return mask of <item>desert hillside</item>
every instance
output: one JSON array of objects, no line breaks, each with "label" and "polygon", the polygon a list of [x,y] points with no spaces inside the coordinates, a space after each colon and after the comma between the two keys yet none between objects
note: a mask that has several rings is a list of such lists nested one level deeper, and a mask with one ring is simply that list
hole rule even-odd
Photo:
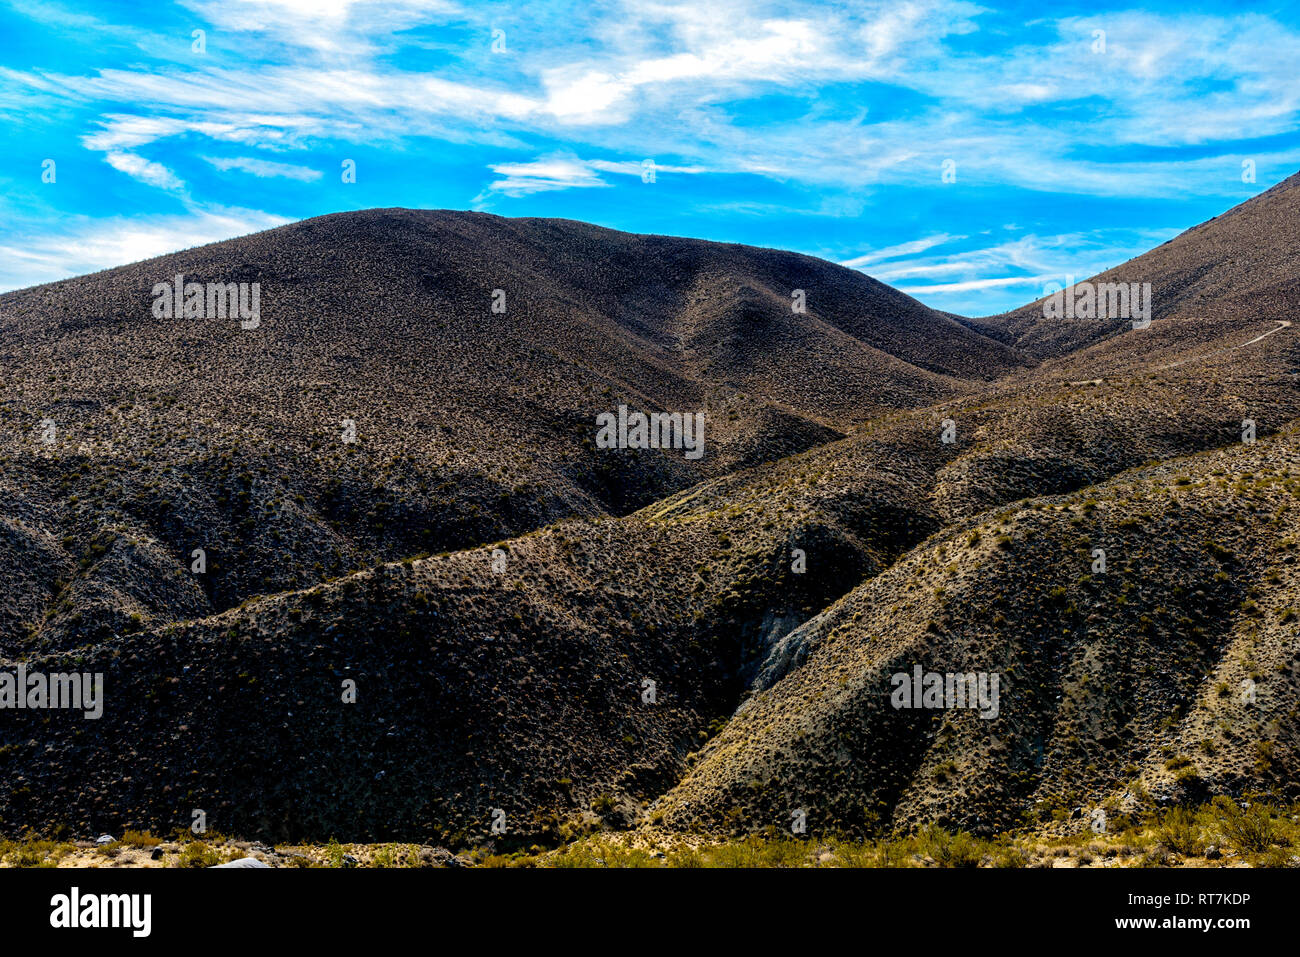
[{"label": "desert hillside", "polygon": [[[871,838],[936,823],[985,835],[1054,821],[1062,809],[1105,806],[1116,813],[1258,792],[1296,800],[1300,408],[1299,176],[1105,275],[1153,285],[1154,323],[1043,319],[1041,303],[1001,317],[957,321],[857,272],[794,253],[606,230],[582,223],[395,209],[339,214],[1,297],[0,665],[104,674],[104,715],[12,710],[0,728],[0,831],[173,832],[203,808],[213,829],[250,840],[438,843],[449,848],[559,842],[573,823],[735,836],[786,826],[799,810],[810,832]],[[705,454],[598,447],[595,421],[619,408],[705,414]],[[179,273],[198,282],[259,282],[261,323],[155,316],[150,289]],[[894,675],[923,672],[998,675],[997,711],[895,707]]]},{"label": "desert hillside", "polygon": [[[0,654],[80,647],[122,632],[220,613],[255,595],[302,588],[386,561],[480,545],[571,518],[621,515],[706,479],[826,443],[874,416],[972,392],[987,380],[1032,362],[856,271],[790,253],[675,238],[629,235],[574,222],[393,209],[334,215],[69,281],[0,295],[0,340],[5,344],[0,429],[5,496]],[[623,406],[633,411],[705,414],[709,454],[606,454],[594,444],[595,418]],[[188,282],[259,283],[259,325],[247,331],[237,319],[157,317],[151,290],[180,274]],[[196,547],[207,553],[204,577],[187,576]],[[794,290],[803,290],[805,312],[793,312]]]}]

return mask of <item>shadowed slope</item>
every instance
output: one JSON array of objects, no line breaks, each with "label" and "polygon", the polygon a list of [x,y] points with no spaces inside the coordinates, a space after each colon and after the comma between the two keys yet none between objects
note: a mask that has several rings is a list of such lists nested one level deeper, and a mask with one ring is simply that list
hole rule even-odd
[{"label": "shadowed slope", "polygon": [[[26,646],[69,647],[160,621],[222,610],[254,594],[300,587],[384,560],[471,546],[570,517],[625,513],[704,478],[822,444],[879,409],[912,407],[971,390],[985,377],[1025,365],[1015,354],[861,274],[797,254],[684,239],[626,234],[566,220],[511,220],[480,214],[390,209],[333,215],[96,274],[0,296],[4,375],[0,391],[0,458],[10,526],[4,548],[51,555],[38,572],[15,569],[2,584],[11,606],[0,617],[0,652]],[[705,455],[694,461],[673,450],[613,457],[594,447],[596,416],[622,404],[635,411],[701,412],[706,416]],[[261,324],[244,330],[236,318],[158,318],[152,312],[154,286],[181,273],[187,282],[257,282]],[[140,575],[104,558],[120,539],[151,555]],[[207,553],[205,576],[189,574],[194,550]],[[805,290],[808,312],[792,312],[793,290]],[[344,442],[345,419],[354,424],[356,442]]]}]

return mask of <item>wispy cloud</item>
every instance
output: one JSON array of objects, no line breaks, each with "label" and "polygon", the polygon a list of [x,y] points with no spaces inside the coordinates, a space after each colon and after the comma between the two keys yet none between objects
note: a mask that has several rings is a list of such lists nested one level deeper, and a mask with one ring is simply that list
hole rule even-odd
[{"label": "wispy cloud", "polygon": [[[338,1],[311,15],[296,2],[246,2],[190,5],[225,30],[260,38],[272,36],[303,55],[246,69],[197,58],[189,68],[105,69],[87,74],[33,72],[10,77],[33,88],[164,111],[170,115],[117,119],[93,142],[194,133],[219,139],[249,134],[290,147],[306,133],[358,142],[377,136],[450,135],[487,142],[504,134],[574,135],[592,146],[682,156],[694,166],[826,183],[911,182],[952,158],[970,180],[1111,195],[1175,195],[1180,189],[1204,189],[1211,179],[1171,176],[1168,160],[1085,160],[1076,147],[1103,135],[1108,144],[1193,144],[1293,130],[1300,112],[1300,91],[1286,67],[1300,57],[1300,32],[1262,16],[1198,17],[1125,12],[1039,24],[1037,42],[956,54],[944,41],[975,32],[984,11],[974,5],[933,0],[843,8],[798,3],[777,19],[756,4],[734,2],[707,16],[679,5],[623,6],[616,15],[635,25],[615,29],[612,12],[591,34],[598,40],[535,56],[481,57],[481,69],[451,64],[445,74],[397,69],[374,57],[385,31],[439,17],[477,19],[485,50],[491,17],[441,4],[364,5]],[[736,125],[724,105],[778,90],[805,96],[824,84],[882,83],[923,97],[906,115],[872,122],[869,109],[847,123],[816,111],[755,125]],[[1094,102],[1085,115],[1031,116],[1027,108]],[[1105,51],[1093,52],[1095,32],[1106,31]],[[222,115],[244,113],[242,125]]]},{"label": "wispy cloud", "polygon": [[[153,216],[230,201],[222,182],[258,196],[236,200],[298,217],[360,205],[408,205],[421,196],[441,205],[550,216],[593,210],[609,224],[800,245],[912,288],[927,280],[951,303],[964,285],[1056,270],[1015,260],[1024,248],[997,242],[972,260],[969,237],[1013,215],[1027,233],[1048,236],[1079,232],[1077,199],[1132,202],[1108,205],[1111,227],[1163,226],[1206,210],[1217,212],[1260,188],[1242,177],[1242,161],[1256,163],[1261,186],[1300,167],[1300,92],[1292,65],[1300,59],[1300,27],[1278,16],[1240,11],[1224,0],[1201,9],[1108,10],[1102,0],[1087,15],[1046,16],[1026,22],[1020,10],[953,0],[858,0],[851,2],[716,0],[705,6],[674,0],[578,5],[539,1],[523,16],[506,4],[424,0],[184,0],[132,25],[128,8],[95,17],[25,1],[0,11],[0,30],[15,19],[52,40],[27,69],[0,68],[0,111],[19,130],[44,129],[42,155],[57,156],[64,181],[70,141],[101,158],[104,215],[119,215],[125,196]],[[6,200],[31,210],[62,202],[64,192],[19,184]],[[369,151],[352,192],[339,194],[338,161]],[[657,184],[628,196],[647,158],[655,159]],[[1007,199],[1041,193],[1036,208],[1006,211]],[[206,53],[192,53],[188,37],[195,26],[206,30]],[[855,235],[822,236],[833,220],[851,221]],[[141,199],[140,183],[157,191],[155,204]],[[15,147],[21,137],[0,132],[0,146]]]},{"label": "wispy cloud", "polygon": [[148,185],[172,191],[182,190],[185,184],[170,170],[158,163],[150,161],[134,153],[120,150],[109,150],[105,155],[105,161],[115,169]]},{"label": "wispy cloud", "polygon": [[661,174],[698,174],[708,171],[700,167],[660,164],[652,159],[615,161],[600,159],[583,159],[571,153],[558,152],[527,162],[490,164],[491,171],[502,178],[492,181],[475,201],[481,202],[494,193],[515,197],[541,192],[574,188],[607,187],[611,184],[599,174],[606,173],[642,178],[652,173],[656,179]]},{"label": "wispy cloud", "polygon": [[944,233],[887,247],[842,261],[841,265],[851,268],[860,268],[866,265],[916,254],[953,241],[967,238]]},{"label": "wispy cloud", "polygon": [[[988,245],[971,247],[969,243],[956,243],[960,248],[945,255],[924,256],[890,263],[886,268],[870,271],[874,278],[887,282],[933,306],[974,315],[991,314],[1011,305],[1018,305],[1044,294],[1047,283],[1065,284],[1068,276],[1083,277],[1114,267],[1172,237],[1178,230],[1091,230],[1045,236],[1029,234]],[[981,295],[1005,290],[1014,292],[1011,302]],[[1007,232],[1018,232],[1017,226],[1002,227]]]},{"label": "wispy cloud", "polygon": [[76,217],[52,230],[38,224],[10,225],[10,233],[0,245],[0,289],[13,289],[67,278],[79,274],[114,267],[286,224],[287,218],[255,210],[214,208],[173,215],[151,216]]},{"label": "wispy cloud", "polygon": [[321,171],[307,167],[247,157],[219,157],[203,156],[205,160],[219,170],[225,171],[234,170],[244,172],[260,178],[281,177],[307,182],[315,181],[323,175]]},{"label": "wispy cloud", "polygon": [[971,280],[953,283],[919,286],[898,286],[901,291],[911,294],[927,294],[965,292],[1012,286],[1023,286],[1037,282],[1045,282],[1055,277],[1049,273],[1039,276],[1020,276]]},{"label": "wispy cloud", "polygon": [[609,186],[589,164],[571,155],[558,153],[529,162],[492,164],[490,169],[502,178],[494,181],[487,186],[488,191],[501,193],[508,196],[520,196],[543,191],[577,188],[604,187]]}]

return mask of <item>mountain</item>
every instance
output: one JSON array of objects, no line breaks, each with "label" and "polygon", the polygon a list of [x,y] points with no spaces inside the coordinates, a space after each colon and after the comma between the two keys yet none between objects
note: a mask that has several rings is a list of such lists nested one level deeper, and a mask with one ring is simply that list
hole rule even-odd
[{"label": "mountain", "polygon": [[[375,210],[329,216],[85,277],[0,295],[0,337],[6,374],[0,413],[11,562],[2,585],[9,607],[0,619],[0,653],[76,647],[127,629],[221,612],[257,595],[299,588],[385,561],[467,547],[544,527],[566,517],[623,514],[706,478],[825,443],[873,415],[973,392],[988,378],[1029,364],[1015,353],[857,272],[795,254],[690,240],[625,234],[568,221],[513,220],[473,213]],[[594,446],[596,417],[624,405],[633,411],[705,413],[708,454],[694,459],[664,452],[611,457]],[[186,283],[258,283],[260,325],[248,331],[236,319],[159,318],[152,290],[180,275]],[[209,568],[202,579],[188,575],[194,549],[204,549]],[[806,293],[806,313],[791,309],[796,288]],[[350,419],[356,441],[343,440]],[[55,442],[41,443],[47,423]]]},{"label": "mountain", "polygon": [[[195,808],[220,832],[283,839],[434,839],[446,843],[557,841],[594,821],[722,833],[785,827],[797,808],[815,832],[871,833],[936,820],[990,833],[1090,802],[1126,807],[1257,789],[1295,798],[1296,620],[1294,596],[1300,355],[1292,319],[1297,177],[1114,272],[1154,285],[1154,323],[1043,319],[1041,304],[1000,317],[958,321],[853,271],[789,252],[614,232],[574,222],[398,210],[340,214],[0,298],[5,363],[2,663],[36,670],[104,672],[104,716],[15,710],[0,728],[0,828],[186,827]],[[619,409],[705,412],[706,454],[596,447],[596,416]],[[154,317],[150,290],[180,273],[197,282],[259,282],[261,324]],[[998,714],[893,707],[893,675],[914,670],[1000,676]],[[191,572],[192,549],[207,550],[208,571]],[[340,440],[341,419],[355,420],[357,442]],[[56,441],[40,442],[41,419],[54,420]]]},{"label": "mountain", "polygon": [[[1152,318],[1227,319],[1236,321],[1292,317],[1300,306],[1300,282],[1296,265],[1300,258],[1300,239],[1294,226],[1300,217],[1300,179],[1299,172],[1222,215],[1191,228],[1158,247],[1090,279],[1095,283],[1150,283]],[[1127,322],[1068,323],[1044,318],[1042,299],[1004,315],[981,320],[966,320],[967,325],[1036,357],[1059,356],[1122,331]]]}]

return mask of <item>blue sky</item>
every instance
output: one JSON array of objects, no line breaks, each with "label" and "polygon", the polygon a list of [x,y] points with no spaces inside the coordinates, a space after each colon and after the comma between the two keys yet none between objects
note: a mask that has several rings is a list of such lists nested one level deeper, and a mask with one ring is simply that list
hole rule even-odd
[{"label": "blue sky", "polygon": [[[330,212],[379,206],[473,209],[509,216],[559,216],[614,227],[794,249],[861,269],[935,307],[973,316],[999,312],[1037,298],[1046,286],[1114,266],[1300,171],[1300,21],[1296,4],[1103,3],[889,3],[631,2],[518,4],[332,0],[187,0],[177,3],[16,1],[0,7],[0,290],[50,281]],[[343,182],[343,161],[355,162],[356,182]],[[653,183],[641,175],[647,159],[656,165]]]}]

